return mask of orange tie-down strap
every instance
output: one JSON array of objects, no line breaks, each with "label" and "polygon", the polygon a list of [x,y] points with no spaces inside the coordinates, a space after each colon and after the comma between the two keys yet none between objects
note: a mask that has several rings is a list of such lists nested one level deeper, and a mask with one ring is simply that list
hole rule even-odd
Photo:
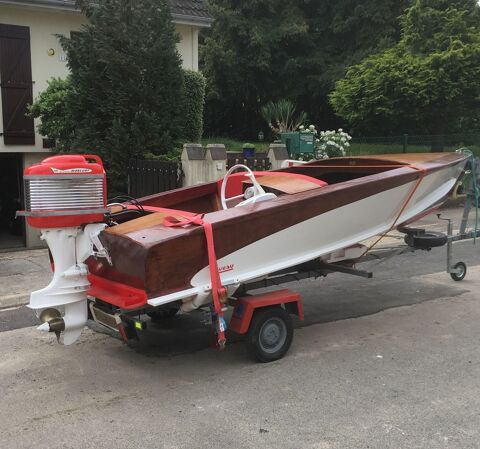
[{"label": "orange tie-down strap", "polygon": [[225,348],[226,339],[225,335],[226,327],[222,305],[222,301],[227,295],[227,290],[221,284],[214,244],[212,224],[203,219],[203,214],[199,214],[191,217],[180,220],[174,217],[165,217],[163,223],[165,227],[180,227],[188,225],[202,226],[204,230],[206,238],[208,258],[213,300],[215,312],[217,316],[216,326],[217,344],[220,349]]},{"label": "orange tie-down strap", "polygon": [[410,191],[402,205],[399,212],[390,228],[378,237],[378,239],[372,244],[356,259],[357,261],[367,254],[370,250],[374,247],[390,232],[394,229],[398,222],[402,214],[410,202],[410,201],[414,195],[425,176],[427,171],[425,168],[411,164],[403,167],[411,168],[421,173],[420,174],[412,190]]}]

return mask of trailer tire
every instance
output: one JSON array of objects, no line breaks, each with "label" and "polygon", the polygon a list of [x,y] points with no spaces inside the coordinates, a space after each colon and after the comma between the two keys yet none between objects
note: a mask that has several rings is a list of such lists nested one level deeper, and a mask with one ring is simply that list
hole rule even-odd
[{"label": "trailer tire", "polygon": [[453,268],[456,270],[460,270],[459,274],[454,272],[450,273],[451,278],[455,281],[462,281],[465,277],[467,273],[467,267],[465,263],[463,262],[459,262],[455,264]]},{"label": "trailer tire", "polygon": [[175,304],[169,304],[168,307],[164,306],[160,306],[150,311],[146,312],[147,316],[149,316],[153,322],[160,322],[166,319],[172,318],[176,315],[179,310],[179,306]]},{"label": "trailer tire", "polygon": [[420,235],[425,233],[425,229],[423,228],[416,228],[405,226],[399,226],[397,229],[398,232],[403,233],[409,235]]},{"label": "trailer tire", "polygon": [[443,233],[431,231],[426,231],[425,233],[417,235],[407,235],[405,238],[407,244],[416,248],[429,249],[435,247],[439,247],[443,246],[447,243],[448,239],[447,235]]},{"label": "trailer tire", "polygon": [[277,360],[283,357],[290,347],[293,337],[293,324],[292,319],[286,310],[279,306],[257,309],[254,314],[247,334],[246,348],[248,352],[256,361],[265,363]]}]

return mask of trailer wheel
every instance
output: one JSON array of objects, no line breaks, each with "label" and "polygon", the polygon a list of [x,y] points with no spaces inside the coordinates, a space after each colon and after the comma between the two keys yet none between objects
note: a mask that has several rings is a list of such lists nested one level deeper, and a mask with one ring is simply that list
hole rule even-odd
[{"label": "trailer wheel", "polygon": [[415,228],[407,226],[400,226],[396,229],[401,233],[403,233],[409,235],[420,235],[425,233],[425,229],[423,228]]},{"label": "trailer wheel", "polygon": [[153,322],[160,322],[166,319],[172,318],[176,315],[179,310],[179,306],[175,304],[170,304],[167,306],[160,306],[146,313],[148,317],[149,316]]},{"label": "trailer wheel", "polygon": [[280,359],[286,354],[291,344],[293,337],[293,325],[291,317],[283,308],[279,307],[273,307],[263,308],[256,310],[253,317],[248,331],[246,344],[247,350],[252,357],[257,361],[265,363]]},{"label": "trailer wheel", "polygon": [[461,281],[465,278],[467,271],[467,267],[465,263],[463,262],[457,262],[459,263],[455,264],[453,268],[459,272],[454,272],[450,273],[451,278],[455,281]]},{"label": "trailer wheel", "polygon": [[416,248],[430,249],[430,248],[443,246],[447,243],[448,237],[443,233],[430,231],[426,231],[425,233],[417,235],[407,235],[405,239],[406,243]]}]

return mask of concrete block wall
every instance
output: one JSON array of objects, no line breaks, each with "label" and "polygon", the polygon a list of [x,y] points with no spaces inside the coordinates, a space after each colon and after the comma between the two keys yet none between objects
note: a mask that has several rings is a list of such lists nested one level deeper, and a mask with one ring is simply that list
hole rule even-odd
[{"label": "concrete block wall", "polygon": [[271,170],[276,170],[280,169],[283,162],[289,159],[287,148],[285,144],[278,144],[272,143],[274,144],[270,144],[268,153],[267,154],[271,164]]},{"label": "concrete block wall", "polygon": [[209,144],[206,149],[199,144],[193,144],[189,143],[184,145],[181,158],[184,175],[184,187],[217,180],[225,175],[227,164],[227,155],[225,145],[221,144]]},{"label": "concrete block wall", "polygon": [[[199,144],[188,143],[184,145],[181,158],[184,175],[184,186],[190,186],[206,182],[216,181],[225,175],[227,170],[227,152],[224,144],[208,144],[206,148]],[[280,169],[283,162],[289,158],[286,146],[283,144],[271,144],[269,148],[268,154],[271,164],[271,169],[276,170]]]}]

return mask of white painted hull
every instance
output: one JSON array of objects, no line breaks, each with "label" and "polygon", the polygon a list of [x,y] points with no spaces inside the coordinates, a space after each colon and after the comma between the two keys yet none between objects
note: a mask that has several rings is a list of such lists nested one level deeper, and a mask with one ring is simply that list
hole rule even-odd
[{"label": "white painted hull", "polygon": [[[265,237],[218,260],[218,264],[221,272],[223,267],[228,267],[229,271],[221,273],[222,284],[233,288],[242,283],[255,279],[262,278],[273,272],[300,264],[348,247],[375,236],[380,235],[430,209],[443,200],[454,185],[465,164],[450,165],[438,171],[431,172],[423,178],[417,188],[417,180],[408,183],[332,210]],[[192,278],[190,289],[151,299],[147,303],[156,306],[181,299],[185,302],[195,301],[195,307],[210,300],[210,275],[209,268],[205,267]],[[416,188],[413,196],[409,199],[411,192]]]}]

